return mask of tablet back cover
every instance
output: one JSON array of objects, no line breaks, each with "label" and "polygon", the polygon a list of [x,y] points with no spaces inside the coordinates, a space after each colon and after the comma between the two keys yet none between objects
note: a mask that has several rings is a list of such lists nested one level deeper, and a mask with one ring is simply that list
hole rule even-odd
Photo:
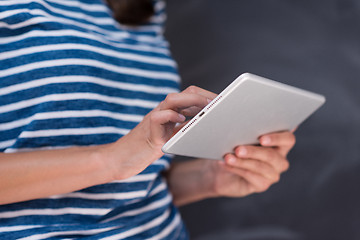
[{"label": "tablet back cover", "polygon": [[294,129],[320,107],[326,101],[323,96],[307,91],[257,76],[252,74],[247,73],[240,76],[211,102],[197,115],[165,144],[163,148],[164,152],[180,155],[203,158],[214,159],[222,159],[225,154],[233,152],[234,148],[239,145],[252,144],[257,144],[259,136],[268,133]]}]

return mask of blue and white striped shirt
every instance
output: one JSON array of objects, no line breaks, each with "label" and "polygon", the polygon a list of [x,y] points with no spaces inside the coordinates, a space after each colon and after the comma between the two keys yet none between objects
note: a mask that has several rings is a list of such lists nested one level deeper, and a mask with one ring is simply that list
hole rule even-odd
[{"label": "blue and white striped shirt", "polygon": [[[118,24],[111,16],[111,12],[101,0],[1,0],[0,4],[0,150],[5,153],[104,144],[113,142],[126,134],[140,122],[142,118],[170,93],[179,91],[179,80],[176,65],[171,57],[167,43],[162,34],[165,17],[163,1],[154,1],[156,13],[147,24],[135,28],[131,28]],[[92,187],[75,192],[46,198],[0,206],[0,239],[72,239],[76,238],[97,239],[187,239],[186,232],[178,212],[174,206],[165,181],[161,176],[161,172],[169,167],[171,157],[163,156],[139,174],[128,179]]]}]

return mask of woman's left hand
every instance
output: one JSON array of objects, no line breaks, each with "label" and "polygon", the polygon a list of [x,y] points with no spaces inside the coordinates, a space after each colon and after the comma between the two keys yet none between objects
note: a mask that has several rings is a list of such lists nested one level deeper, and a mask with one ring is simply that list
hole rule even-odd
[{"label": "woman's left hand", "polygon": [[286,157],[288,153],[295,144],[295,135],[291,132],[286,132],[274,133],[261,136],[259,140],[261,146],[238,146],[235,150],[235,154],[227,154],[224,158],[225,161],[217,161],[207,160],[207,166],[211,168],[208,172],[208,179],[211,179],[212,185],[213,196],[242,197],[253,193],[257,193],[265,191],[273,184],[279,181],[281,174],[289,168],[289,163]]}]

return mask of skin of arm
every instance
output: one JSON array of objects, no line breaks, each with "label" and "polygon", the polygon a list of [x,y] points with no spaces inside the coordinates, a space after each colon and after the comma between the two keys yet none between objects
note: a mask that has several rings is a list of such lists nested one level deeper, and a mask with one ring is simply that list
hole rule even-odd
[{"label": "skin of arm", "polygon": [[6,204],[35,199],[71,192],[92,186],[131,177],[139,173],[154,161],[163,155],[161,147],[174,133],[176,123],[183,123],[186,117],[179,112],[186,113],[186,109],[201,108],[209,103],[208,91],[192,86],[182,92],[170,94],[158,106],[145,116],[143,120],[129,133],[113,143],[103,145],[83,147],[73,147],[65,149],[39,151],[16,153],[0,153],[0,204]]},{"label": "skin of arm", "polygon": [[[137,137],[137,133],[127,135],[120,139],[115,143],[103,145],[87,147],[75,147],[64,149],[38,151],[22,153],[1,153],[0,156],[0,204],[5,204],[40,198],[60,194],[71,192],[95,185],[106,183],[115,180],[124,179],[132,175],[141,170],[141,166],[134,166],[136,162],[143,161],[141,162],[153,161],[157,158],[157,154],[150,150],[146,143]],[[128,169],[128,172],[119,172],[119,168]],[[140,146],[143,151],[137,151]]]}]

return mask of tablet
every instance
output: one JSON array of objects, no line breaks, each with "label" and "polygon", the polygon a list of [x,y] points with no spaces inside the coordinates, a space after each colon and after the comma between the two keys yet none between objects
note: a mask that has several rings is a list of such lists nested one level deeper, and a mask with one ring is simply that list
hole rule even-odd
[{"label": "tablet", "polygon": [[244,73],[237,78],[214,99],[175,134],[162,148],[162,152],[173,154],[199,158],[216,159],[221,160],[228,153],[233,153],[235,147],[239,145],[258,144],[258,138],[262,135],[269,133],[288,130],[292,130],[298,126],[321,106],[324,104],[325,100],[324,96],[265,78],[248,73]]}]

